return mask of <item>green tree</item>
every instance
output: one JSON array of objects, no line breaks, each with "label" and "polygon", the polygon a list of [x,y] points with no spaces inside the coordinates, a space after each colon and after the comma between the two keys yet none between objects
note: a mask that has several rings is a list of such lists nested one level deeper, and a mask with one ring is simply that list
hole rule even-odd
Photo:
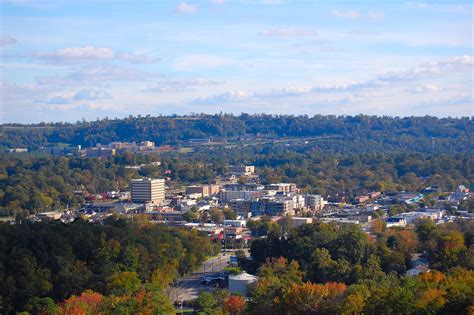
[{"label": "green tree", "polygon": [[135,293],[139,289],[141,285],[141,281],[136,272],[123,271],[125,272],[117,272],[107,278],[107,289],[110,294],[121,295],[131,295]]},{"label": "green tree", "polygon": [[216,315],[221,313],[221,311],[218,307],[217,301],[213,294],[206,292],[200,292],[200,293],[196,299],[193,304],[195,311],[199,314],[212,314],[212,315],[216,314]]}]

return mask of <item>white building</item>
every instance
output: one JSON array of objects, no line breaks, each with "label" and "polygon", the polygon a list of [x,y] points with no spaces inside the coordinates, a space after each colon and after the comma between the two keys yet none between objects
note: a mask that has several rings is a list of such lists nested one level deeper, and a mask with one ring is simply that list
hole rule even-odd
[{"label": "white building", "polygon": [[398,216],[399,217],[393,217],[387,218],[386,223],[386,227],[388,228],[393,226],[397,226],[404,227],[407,225],[407,221],[406,218]]},{"label": "white building", "polygon": [[131,196],[132,202],[141,203],[154,203],[159,204],[165,200],[165,179],[153,179],[145,178],[143,179],[132,179],[130,186],[131,188]]},{"label": "white building", "polygon": [[259,191],[236,191],[232,190],[222,189],[219,193],[219,199],[223,202],[228,202],[232,200],[241,199],[247,201],[259,196],[263,193]]},{"label": "white building", "polygon": [[229,288],[228,288],[231,293],[235,292],[245,296],[247,295],[249,285],[257,282],[258,281],[258,277],[251,275],[247,273],[240,273],[242,274],[234,275],[229,275]]}]

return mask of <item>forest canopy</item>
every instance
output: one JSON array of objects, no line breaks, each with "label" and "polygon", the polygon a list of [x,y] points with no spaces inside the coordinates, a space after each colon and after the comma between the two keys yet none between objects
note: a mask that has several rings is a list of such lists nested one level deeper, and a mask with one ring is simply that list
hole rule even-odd
[{"label": "forest canopy", "polygon": [[[75,123],[44,123],[27,125],[15,124],[5,124],[0,126],[0,146],[7,148],[25,147],[31,149],[59,144],[92,146],[98,143],[105,144],[115,141],[153,141],[158,145],[167,144],[182,145],[184,141],[195,138],[208,138],[220,140],[235,140],[249,135],[270,138],[295,137],[329,137],[337,150],[341,150],[348,146],[355,148],[362,146],[373,146],[387,150],[412,150],[418,152],[432,152],[434,139],[437,152],[451,152],[472,151],[474,147],[473,139],[474,125],[471,118],[439,118],[430,116],[420,117],[382,117],[362,115],[354,116],[314,115],[316,116],[270,115],[263,114],[255,115],[243,114],[236,116],[229,114],[218,114],[214,115],[198,114],[199,115],[184,116],[132,117],[121,119],[105,119],[94,121],[79,121]],[[328,143],[323,141],[323,146]]]}]

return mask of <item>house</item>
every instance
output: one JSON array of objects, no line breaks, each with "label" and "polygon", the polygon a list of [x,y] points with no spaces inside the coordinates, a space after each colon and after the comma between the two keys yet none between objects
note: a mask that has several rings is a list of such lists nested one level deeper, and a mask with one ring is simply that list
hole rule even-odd
[{"label": "house", "polygon": [[359,196],[355,198],[356,203],[360,203],[358,204],[366,202],[369,200],[369,196],[365,195],[361,196]]}]

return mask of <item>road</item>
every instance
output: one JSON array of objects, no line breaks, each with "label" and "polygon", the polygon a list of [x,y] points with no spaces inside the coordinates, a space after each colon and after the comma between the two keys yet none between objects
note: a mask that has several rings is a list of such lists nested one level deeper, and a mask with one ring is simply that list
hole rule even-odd
[{"label": "road", "polygon": [[215,289],[214,287],[202,285],[201,282],[203,276],[219,276],[228,265],[231,253],[227,253],[224,257],[221,253],[220,255],[209,259],[204,262],[196,272],[185,276],[177,280],[174,285],[170,289],[170,298],[175,302],[189,301],[197,298],[200,292],[205,291],[211,292]]}]

